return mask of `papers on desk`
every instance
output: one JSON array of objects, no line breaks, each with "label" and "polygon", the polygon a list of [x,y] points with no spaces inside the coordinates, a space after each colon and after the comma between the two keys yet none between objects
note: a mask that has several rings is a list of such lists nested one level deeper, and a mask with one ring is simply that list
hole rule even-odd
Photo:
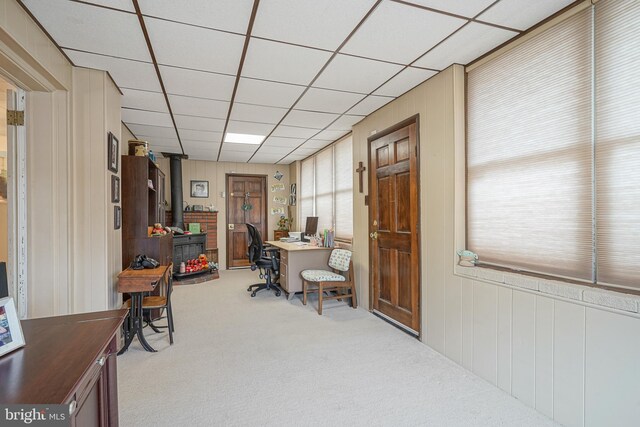
[{"label": "papers on desk", "polygon": [[286,237],[278,239],[282,242],[291,243],[295,242],[299,242],[299,239],[298,239],[294,237]]},{"label": "papers on desk", "polygon": [[309,244],[306,242],[297,241],[293,243],[296,245],[299,246],[306,246]]}]

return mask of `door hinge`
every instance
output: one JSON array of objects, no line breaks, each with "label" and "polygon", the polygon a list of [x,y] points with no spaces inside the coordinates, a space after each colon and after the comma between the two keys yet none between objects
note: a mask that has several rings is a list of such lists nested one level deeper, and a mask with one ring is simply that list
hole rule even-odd
[{"label": "door hinge", "polygon": [[14,126],[24,126],[24,111],[11,110],[7,110],[7,125]]}]

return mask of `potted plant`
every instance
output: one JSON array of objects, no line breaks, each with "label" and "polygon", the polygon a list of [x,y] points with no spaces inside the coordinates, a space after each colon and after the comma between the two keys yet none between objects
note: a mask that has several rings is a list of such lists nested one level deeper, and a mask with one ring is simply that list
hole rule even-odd
[{"label": "potted plant", "polygon": [[289,227],[292,221],[288,218],[283,215],[279,219],[277,224],[279,232],[280,231],[289,231]]}]

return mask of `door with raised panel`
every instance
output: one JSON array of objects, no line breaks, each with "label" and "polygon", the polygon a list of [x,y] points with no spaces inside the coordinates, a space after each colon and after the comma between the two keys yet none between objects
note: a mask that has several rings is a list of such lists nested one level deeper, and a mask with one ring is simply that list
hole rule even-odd
[{"label": "door with raised panel", "polygon": [[420,277],[419,226],[419,193],[418,162],[416,121],[392,132],[370,138],[369,143],[369,186],[370,276],[371,306],[373,310],[418,334],[420,330],[419,284]]},{"label": "door with raised panel", "polygon": [[243,175],[227,174],[227,251],[227,268],[246,267],[250,265],[248,258],[248,239],[246,223],[251,223],[260,231],[263,241],[267,240],[267,214],[266,175]]}]

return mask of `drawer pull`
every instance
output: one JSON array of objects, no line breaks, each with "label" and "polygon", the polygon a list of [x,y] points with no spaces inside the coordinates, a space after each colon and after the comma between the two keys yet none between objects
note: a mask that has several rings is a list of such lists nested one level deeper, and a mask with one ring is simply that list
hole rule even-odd
[{"label": "drawer pull", "polygon": [[69,405],[69,415],[73,415],[77,407],[77,404],[76,400],[73,400]]},{"label": "drawer pull", "polygon": [[97,364],[101,366],[105,366],[104,365],[106,361],[106,357],[104,356],[103,356],[101,358],[97,360]]}]

